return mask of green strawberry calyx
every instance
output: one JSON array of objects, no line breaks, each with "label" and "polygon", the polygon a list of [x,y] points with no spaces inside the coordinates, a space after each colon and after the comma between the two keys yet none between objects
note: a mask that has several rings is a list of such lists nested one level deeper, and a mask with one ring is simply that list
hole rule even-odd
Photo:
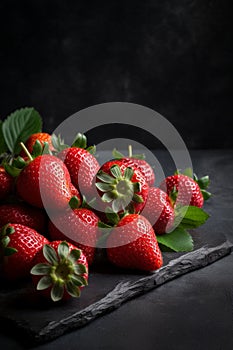
[{"label": "green strawberry calyx", "polygon": [[112,154],[113,158],[116,159],[122,159],[127,157],[128,158],[140,159],[144,160],[146,158],[145,155],[146,154],[133,154],[132,149],[132,145],[129,145],[128,148],[128,156],[126,156],[122,153],[117,150],[116,148],[113,149]]},{"label": "green strawberry calyx", "polygon": [[52,247],[48,244],[43,245],[43,255],[47,262],[45,263],[39,263],[34,266],[31,270],[31,274],[34,275],[42,276],[37,285],[37,290],[44,290],[48,288],[51,288],[50,294],[51,298],[54,302],[62,300],[65,290],[71,297],[80,297],[80,288],[87,285],[87,281],[82,275],[87,272],[85,265],[78,263],[78,261],[81,255],[81,251],[78,249],[73,249],[70,251],[69,247],[66,241],[62,241],[58,246],[57,251]]},{"label": "green strawberry calyx", "polygon": [[13,227],[9,224],[7,224],[3,226],[0,231],[0,236],[1,258],[5,257],[3,256],[8,256],[12,255],[17,252],[17,249],[14,248],[9,246],[10,240],[10,235],[14,233],[15,231]]},{"label": "green strawberry calyx", "polygon": [[121,210],[127,210],[132,206],[132,202],[140,203],[144,202],[142,197],[136,193],[141,191],[141,184],[138,182],[132,182],[131,180],[135,171],[131,167],[127,167],[122,175],[119,165],[113,165],[110,169],[111,175],[106,173],[101,170],[97,173],[97,177],[100,181],[96,181],[96,186],[99,191],[103,192],[102,198],[103,202],[112,203],[112,208],[115,213],[119,212]]}]

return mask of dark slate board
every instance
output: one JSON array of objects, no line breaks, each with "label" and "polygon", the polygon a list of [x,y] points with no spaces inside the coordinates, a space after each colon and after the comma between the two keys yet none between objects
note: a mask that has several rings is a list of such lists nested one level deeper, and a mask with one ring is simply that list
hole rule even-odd
[{"label": "dark slate board", "polygon": [[103,258],[96,262],[95,267],[90,274],[89,282],[89,286],[83,289],[81,298],[71,300],[65,303],[55,304],[49,303],[45,304],[40,301],[33,291],[30,282],[25,282],[15,287],[10,286],[6,289],[0,288],[0,320],[2,321],[6,330],[10,325],[11,334],[19,334],[22,341],[29,345],[46,342],[58,337],[67,332],[83,326],[100,316],[117,308],[123,303],[162,284],[191,271],[201,268],[223,257],[231,252],[232,244],[227,241],[223,242],[216,240],[214,245],[198,248],[201,242],[196,241],[197,249],[192,252],[184,254],[178,253],[164,253],[164,267],[153,273],[143,273],[121,270],[112,266]]}]

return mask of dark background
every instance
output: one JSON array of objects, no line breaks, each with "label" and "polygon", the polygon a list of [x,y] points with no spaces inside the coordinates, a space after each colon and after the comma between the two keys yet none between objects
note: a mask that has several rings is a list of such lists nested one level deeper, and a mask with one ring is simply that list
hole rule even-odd
[{"label": "dark background", "polygon": [[[231,85],[232,79],[232,34],[230,14],[230,1],[222,0],[198,0],[100,1],[46,1],[13,1],[0,1],[0,41],[1,45],[0,58],[0,114],[2,119],[15,109],[25,106],[33,106],[39,111],[44,119],[44,129],[50,133],[60,122],[79,110],[95,104],[114,101],[125,101],[140,104],[156,110],[174,124],[189,148],[229,148],[233,146],[232,131],[230,127],[232,116]],[[104,131],[98,130],[100,140]],[[110,128],[109,137],[113,134]]]}]

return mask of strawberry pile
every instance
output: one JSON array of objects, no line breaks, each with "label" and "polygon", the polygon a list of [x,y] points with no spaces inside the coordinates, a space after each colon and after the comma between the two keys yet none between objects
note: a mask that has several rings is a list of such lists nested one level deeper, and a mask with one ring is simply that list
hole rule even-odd
[{"label": "strawberry pile", "polygon": [[193,249],[193,240],[188,230],[203,225],[209,215],[202,210],[204,202],[211,195],[207,190],[209,179],[207,175],[200,179],[187,168],[183,174],[179,171],[165,179],[158,188],[154,185],[156,172],[148,162],[137,155],[132,155],[132,151],[129,147],[129,155],[125,156],[114,149],[112,159],[100,165],[95,156],[95,146],[87,147],[86,135],[78,134],[71,146],[65,144],[60,135],[50,135],[42,131],[42,121],[38,112],[32,108],[24,108],[14,112],[0,123],[0,249],[1,268],[4,278],[11,281],[30,279],[41,297],[50,298],[54,301],[64,300],[74,297],[79,297],[81,289],[87,285],[89,269],[95,264],[97,247],[105,251],[109,263],[122,268],[153,271],[163,266],[163,251],[188,251]]}]

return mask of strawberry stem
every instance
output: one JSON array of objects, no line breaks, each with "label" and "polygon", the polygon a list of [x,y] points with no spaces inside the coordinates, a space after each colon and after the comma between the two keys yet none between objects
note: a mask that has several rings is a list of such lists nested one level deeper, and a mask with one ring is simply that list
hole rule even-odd
[{"label": "strawberry stem", "polygon": [[33,158],[30,153],[26,147],[23,142],[20,142],[20,144],[22,148],[28,157],[30,161],[33,161]]},{"label": "strawberry stem", "polygon": [[129,158],[132,158],[132,145],[129,145],[128,148],[128,154]]}]

